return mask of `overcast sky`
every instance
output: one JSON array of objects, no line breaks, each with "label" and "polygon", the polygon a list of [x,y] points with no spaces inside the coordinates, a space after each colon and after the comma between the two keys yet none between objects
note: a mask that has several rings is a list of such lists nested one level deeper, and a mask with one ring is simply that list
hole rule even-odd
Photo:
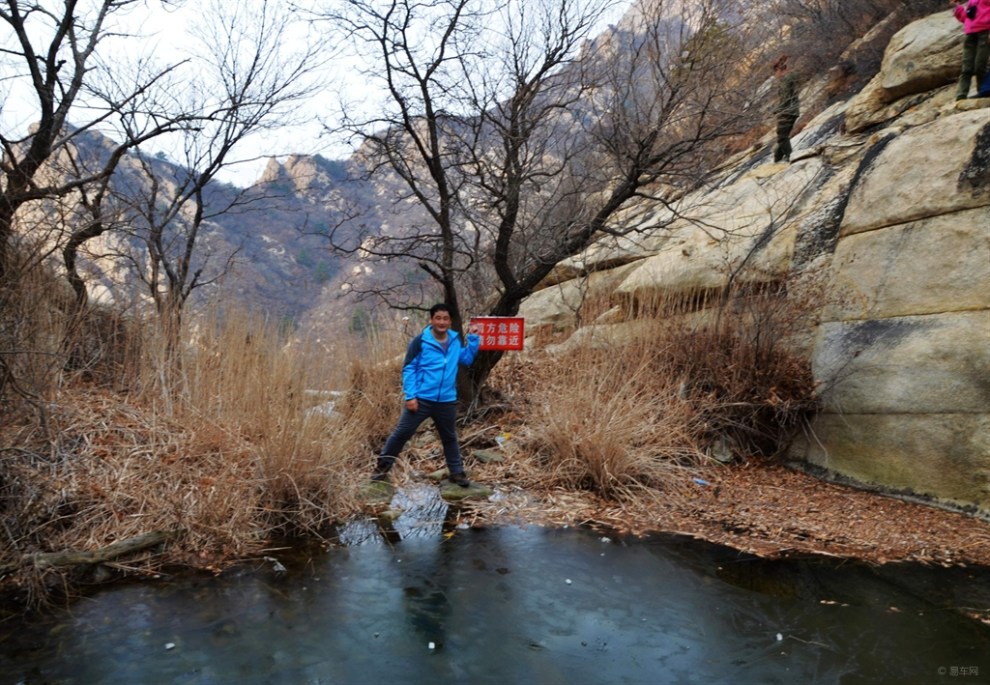
[{"label": "overcast sky", "polygon": [[[348,145],[325,134],[323,122],[332,118],[339,91],[356,88],[358,80],[348,76],[354,72],[353,57],[338,56],[316,81],[321,87],[310,99],[294,108],[294,117],[299,123],[272,131],[258,132],[245,139],[236,149],[236,162],[225,169],[219,178],[240,186],[247,186],[257,180],[272,156],[283,159],[290,154],[320,154],[331,159],[346,158],[351,151]],[[203,8],[200,0],[187,0],[180,7],[166,9],[157,1],[143,12],[149,17],[140,21],[142,33],[151,30],[155,51],[166,60],[173,60],[197,49],[195,39],[191,37],[199,21]],[[321,41],[318,32],[311,27],[300,24],[296,28],[294,41],[306,42]],[[265,0],[234,0],[242,5],[259,4]],[[312,6],[322,0],[302,0],[294,4]]]},{"label": "overcast sky", "polygon": [[[319,90],[305,102],[292,108],[297,123],[278,131],[258,133],[246,139],[235,149],[237,162],[222,174],[221,179],[242,186],[249,185],[258,178],[272,155],[281,158],[293,153],[320,154],[333,160],[349,156],[350,149],[344,142],[325,135],[321,120],[332,122],[341,93],[352,101],[366,101],[375,94],[369,91],[369,85],[361,75],[356,57],[339,54],[329,61],[316,80]],[[174,62],[197,48],[191,35],[202,22],[203,13],[207,10],[208,0],[187,0],[178,6],[163,7],[159,0],[151,0],[146,3],[136,3],[131,10],[117,18],[122,33],[140,36],[122,39],[116,49],[125,51],[128,58],[153,55],[162,63]],[[3,101],[0,118],[5,134],[23,133],[36,118],[36,101],[23,82],[19,85],[16,79],[10,79],[12,62],[7,56],[0,77],[0,97]],[[290,44],[280,49],[286,51],[303,44],[324,45],[328,40],[313,28],[300,25]],[[601,29],[620,15],[629,2],[617,0],[616,9],[601,25]],[[164,141],[149,148],[149,152],[163,151],[171,157]],[[265,0],[235,0],[243,7],[260,4]],[[301,0],[304,5],[324,4],[331,0]],[[8,43],[8,28],[4,25],[0,39]],[[22,74],[23,65],[13,65]]]}]

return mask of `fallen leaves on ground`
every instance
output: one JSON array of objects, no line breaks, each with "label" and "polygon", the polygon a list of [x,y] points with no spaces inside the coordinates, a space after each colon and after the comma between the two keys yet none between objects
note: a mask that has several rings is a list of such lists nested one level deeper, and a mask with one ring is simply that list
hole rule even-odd
[{"label": "fallen leaves on ground", "polygon": [[[511,521],[560,525],[588,524],[631,534],[658,532],[683,534],[769,558],[811,553],[881,564],[898,561],[913,561],[930,564],[990,566],[990,522],[959,512],[831,482],[774,462],[752,461],[742,465],[710,467],[696,472],[704,485],[691,479],[691,488],[666,499],[663,495],[635,497],[621,503],[604,499],[590,492],[558,490],[544,491],[498,486],[503,494],[494,501],[471,504],[476,517],[490,523]],[[475,477],[485,479],[483,470]]]}]

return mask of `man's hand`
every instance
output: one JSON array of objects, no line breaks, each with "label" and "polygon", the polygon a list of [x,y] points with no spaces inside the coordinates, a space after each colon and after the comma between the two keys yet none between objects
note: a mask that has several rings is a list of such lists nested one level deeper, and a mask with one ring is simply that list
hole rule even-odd
[{"label": "man's hand", "polygon": [[406,401],[405,406],[408,411],[415,413],[418,411],[418,400],[415,398]]},{"label": "man's hand", "polygon": [[470,323],[468,331],[469,334],[480,335],[482,334],[484,325],[481,323],[474,322],[476,323]]}]

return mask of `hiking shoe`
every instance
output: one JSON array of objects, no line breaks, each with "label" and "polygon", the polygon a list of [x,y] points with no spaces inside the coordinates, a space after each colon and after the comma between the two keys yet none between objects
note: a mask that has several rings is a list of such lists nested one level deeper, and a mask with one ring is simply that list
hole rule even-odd
[{"label": "hiking shoe", "polygon": [[469,488],[471,483],[464,473],[458,474],[451,474],[449,477],[450,482],[460,487],[465,488]]},{"label": "hiking shoe", "polygon": [[371,480],[375,482],[384,482],[388,481],[388,474],[394,462],[394,458],[390,459],[378,457],[375,468],[371,477]]}]

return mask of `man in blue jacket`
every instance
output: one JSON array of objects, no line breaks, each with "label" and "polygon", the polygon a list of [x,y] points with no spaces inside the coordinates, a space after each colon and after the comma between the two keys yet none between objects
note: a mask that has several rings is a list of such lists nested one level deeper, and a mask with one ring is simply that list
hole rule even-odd
[{"label": "man in blue jacket", "polygon": [[461,487],[468,487],[470,483],[465,474],[456,434],[456,415],[457,403],[456,382],[459,365],[469,366],[476,357],[481,338],[471,329],[465,345],[456,331],[450,331],[451,317],[447,304],[437,304],[430,308],[430,324],[409,343],[402,372],[405,405],[398,423],[381,452],[372,479],[384,481],[404,446],[424,420],[432,418],[442,443],[450,481]]}]

